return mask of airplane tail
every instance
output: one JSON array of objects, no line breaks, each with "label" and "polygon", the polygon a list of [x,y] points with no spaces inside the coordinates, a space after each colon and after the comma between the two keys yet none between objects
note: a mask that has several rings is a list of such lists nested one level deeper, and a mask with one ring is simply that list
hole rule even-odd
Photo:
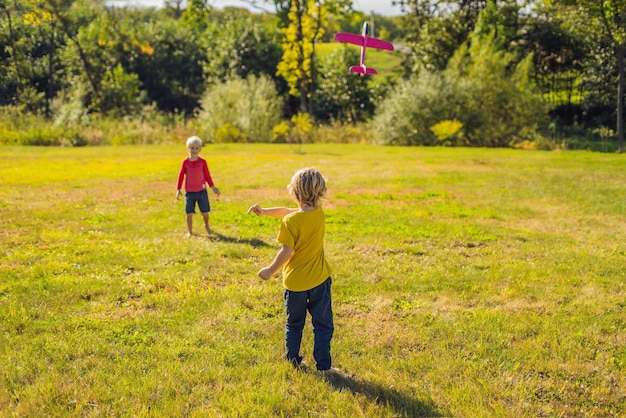
[{"label": "airplane tail", "polygon": [[362,66],[351,66],[349,70],[352,72],[359,73],[363,75],[368,74],[377,74],[377,72],[375,69]]}]

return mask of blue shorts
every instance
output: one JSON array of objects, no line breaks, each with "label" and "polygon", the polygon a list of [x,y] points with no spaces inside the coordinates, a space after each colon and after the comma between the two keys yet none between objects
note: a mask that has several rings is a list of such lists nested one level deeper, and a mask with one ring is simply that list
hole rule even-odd
[{"label": "blue shorts", "polygon": [[206,189],[199,192],[186,192],[185,197],[185,210],[187,214],[195,213],[195,208],[197,202],[198,206],[201,213],[206,213],[210,212],[210,206],[209,202],[208,193]]}]

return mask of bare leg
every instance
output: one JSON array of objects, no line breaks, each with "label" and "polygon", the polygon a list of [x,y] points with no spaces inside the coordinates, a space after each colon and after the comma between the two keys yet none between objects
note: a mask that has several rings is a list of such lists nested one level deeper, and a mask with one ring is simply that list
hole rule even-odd
[{"label": "bare leg", "polygon": [[205,229],[208,234],[211,234],[212,232],[209,226],[209,214],[207,213],[202,213],[202,216],[204,221]]},{"label": "bare leg", "polygon": [[187,214],[187,218],[186,219],[188,230],[188,234],[189,236],[193,235],[192,229],[193,221],[193,214]]}]

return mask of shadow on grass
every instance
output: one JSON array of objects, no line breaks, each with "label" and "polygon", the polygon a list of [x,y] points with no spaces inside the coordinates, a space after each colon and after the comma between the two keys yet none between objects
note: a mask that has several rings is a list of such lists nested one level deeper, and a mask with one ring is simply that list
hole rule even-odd
[{"label": "shadow on grass", "polygon": [[341,391],[348,390],[355,394],[361,394],[371,401],[394,410],[397,415],[404,417],[439,417],[448,416],[438,411],[434,405],[410,397],[394,389],[377,384],[360,380],[352,376],[345,375],[344,372],[332,375],[323,377],[334,389]]},{"label": "shadow on grass", "polygon": [[216,232],[213,232],[209,237],[210,240],[215,241],[219,241],[228,243],[247,244],[255,248],[264,247],[269,247],[270,245],[262,240],[254,238],[248,239],[227,236]]}]

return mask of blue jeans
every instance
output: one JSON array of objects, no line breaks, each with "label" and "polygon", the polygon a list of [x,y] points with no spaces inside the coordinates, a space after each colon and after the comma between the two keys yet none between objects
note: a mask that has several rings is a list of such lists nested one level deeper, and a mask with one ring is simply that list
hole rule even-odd
[{"label": "blue jeans", "polygon": [[307,291],[297,292],[284,290],[284,299],[287,317],[285,333],[286,359],[298,366],[302,360],[300,353],[301,340],[307,312],[310,312],[314,335],[314,345],[313,356],[318,370],[325,370],[331,368],[330,344],[334,330],[331,295],[331,286],[332,280],[330,276],[324,283]]}]

